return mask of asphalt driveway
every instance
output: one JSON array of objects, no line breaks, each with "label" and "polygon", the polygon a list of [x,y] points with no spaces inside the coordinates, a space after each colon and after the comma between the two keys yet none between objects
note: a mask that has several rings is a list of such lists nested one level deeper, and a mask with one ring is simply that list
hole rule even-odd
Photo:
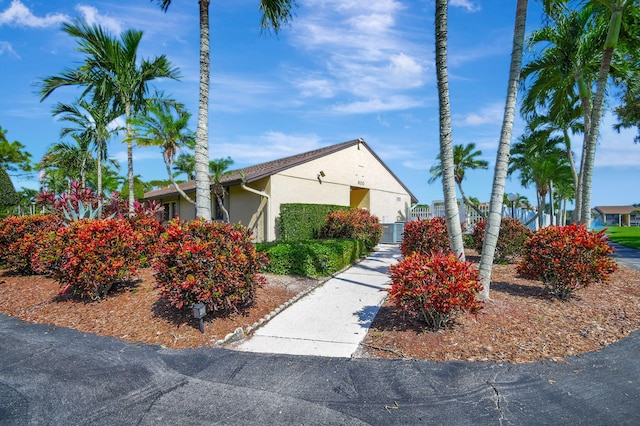
[{"label": "asphalt driveway", "polygon": [[148,345],[125,343],[116,339],[83,334],[73,330],[25,323],[0,314],[0,425],[78,424],[105,425],[223,424],[237,425],[295,424],[316,425],[399,424],[477,425],[584,424],[640,424],[640,335],[637,331],[629,337],[600,351],[572,358],[563,363],[545,362],[512,365],[508,364],[452,362],[440,363],[405,360],[378,360],[259,354],[208,348],[176,351]]}]

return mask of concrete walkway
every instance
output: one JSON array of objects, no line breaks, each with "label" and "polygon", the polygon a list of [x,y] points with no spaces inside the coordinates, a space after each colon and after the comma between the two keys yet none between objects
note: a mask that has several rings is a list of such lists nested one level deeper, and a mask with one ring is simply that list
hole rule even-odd
[{"label": "concrete walkway", "polygon": [[398,245],[379,245],[370,256],[331,279],[305,297],[283,311],[233,349],[251,352],[338,357],[350,357],[355,353],[366,334],[386,294],[384,290],[390,283],[388,271],[390,265],[396,263],[401,256]]}]

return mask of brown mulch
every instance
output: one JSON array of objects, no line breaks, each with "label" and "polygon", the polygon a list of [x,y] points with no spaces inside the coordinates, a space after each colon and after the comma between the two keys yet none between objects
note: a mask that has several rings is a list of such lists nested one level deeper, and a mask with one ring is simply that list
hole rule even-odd
[{"label": "brown mulch", "polygon": [[[517,363],[531,362],[543,359],[561,361],[566,357],[600,349],[627,336],[634,331],[640,329],[640,272],[619,264],[619,268],[607,283],[593,285],[576,291],[575,296],[566,303],[550,297],[541,282],[525,279],[517,275],[515,265],[495,265],[492,272],[492,281],[490,289],[490,301],[485,302],[484,307],[477,315],[466,315],[458,317],[452,327],[438,332],[424,331],[422,325],[402,315],[388,302],[381,307],[363,343],[360,356],[386,358],[410,358],[438,361],[491,361]],[[477,256],[467,256],[468,260],[478,262]]]},{"label": "brown mulch", "polygon": [[189,309],[176,310],[158,297],[158,292],[154,287],[155,281],[152,269],[142,269],[137,280],[120,286],[103,300],[98,302],[83,301],[59,295],[60,287],[53,279],[43,276],[13,276],[5,272],[0,274],[0,312],[33,323],[40,323],[72,328],[82,332],[115,337],[126,341],[161,345],[168,348],[179,349],[211,346],[239,327],[247,328],[298,294],[318,284],[319,280],[314,278],[265,274],[267,284],[257,290],[255,303],[240,313],[227,316],[206,316],[204,323],[205,334],[199,331],[199,321],[194,319]]},{"label": "brown mulch", "polygon": [[[599,349],[623,338],[640,328],[640,272],[621,265],[610,282],[581,289],[571,301],[563,302],[550,298],[540,282],[527,280],[517,276],[514,265],[495,265],[493,272],[490,299],[476,316],[465,315],[457,318],[452,327],[440,332],[424,331],[421,325],[398,313],[393,305],[384,304],[375,319],[357,356],[384,358],[410,358],[439,361],[455,360],[512,362],[517,363],[546,359],[560,361],[565,357]],[[0,312],[31,322],[73,328],[82,332],[114,337],[131,342],[140,342],[178,349],[212,345],[240,327],[245,329],[294,296],[318,284],[318,279],[266,274],[267,285],[259,289],[254,304],[241,313],[225,317],[206,317],[204,334],[200,333],[197,322],[186,309],[179,311],[160,300],[155,289],[152,270],[146,269],[139,274],[139,280],[120,286],[102,302],[85,302],[59,295],[59,286],[52,279],[42,276],[20,277],[0,271]],[[470,253],[469,260],[477,262],[477,258]]]}]

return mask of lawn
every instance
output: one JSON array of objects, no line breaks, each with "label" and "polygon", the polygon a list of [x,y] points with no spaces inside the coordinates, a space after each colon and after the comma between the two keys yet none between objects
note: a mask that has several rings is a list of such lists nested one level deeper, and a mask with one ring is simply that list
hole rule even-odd
[{"label": "lawn", "polygon": [[640,227],[625,227],[609,226],[606,232],[610,239],[612,241],[634,249],[640,249]]}]

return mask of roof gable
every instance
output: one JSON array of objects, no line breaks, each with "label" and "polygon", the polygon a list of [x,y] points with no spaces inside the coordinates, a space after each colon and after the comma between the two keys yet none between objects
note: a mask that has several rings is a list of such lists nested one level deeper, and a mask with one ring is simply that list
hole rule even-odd
[{"label": "roof gable", "polygon": [[[386,165],[368,145],[361,139],[357,139],[345,142],[287,157],[232,171],[224,175],[221,179],[221,183],[225,186],[232,186],[245,182],[249,183],[278,173],[296,166],[301,165],[356,145],[364,146],[374,157],[401,186],[410,196],[413,203],[418,203],[417,199],[411,192]],[[177,194],[177,190],[171,185],[167,187],[145,193],[145,199],[154,199]],[[195,191],[195,181],[190,181],[178,184],[184,192]]]}]

